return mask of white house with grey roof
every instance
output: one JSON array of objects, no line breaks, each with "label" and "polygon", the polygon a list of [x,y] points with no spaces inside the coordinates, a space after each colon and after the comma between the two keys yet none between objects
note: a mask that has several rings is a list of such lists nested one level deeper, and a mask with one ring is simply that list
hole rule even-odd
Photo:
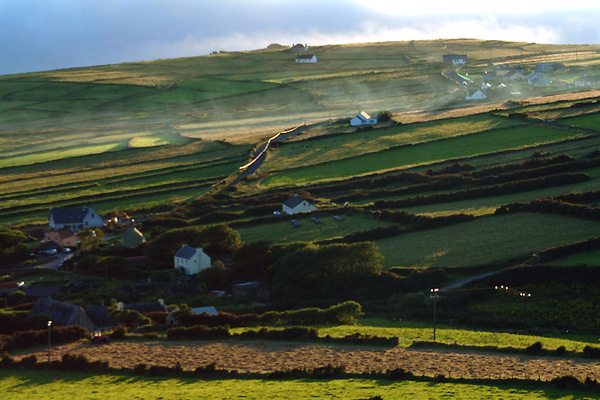
[{"label": "white house with grey roof", "polygon": [[197,248],[189,246],[186,244],[179,250],[177,252],[174,257],[174,268],[177,270],[183,270],[188,275],[192,275],[196,274],[202,269],[210,267],[211,263],[211,259],[207,254],[203,252],[202,248]]},{"label": "white house with grey roof", "polygon": [[81,230],[103,226],[103,220],[101,216],[91,208],[87,207],[81,207],[79,208],[54,208],[50,209],[49,224],[50,229],[67,229],[73,232],[77,232]]},{"label": "white house with grey roof", "polygon": [[295,60],[296,63],[315,63],[317,62],[317,58],[316,55],[312,54],[298,54]]},{"label": "white house with grey roof", "polygon": [[295,213],[309,212],[317,210],[317,207],[313,205],[306,200],[296,195],[294,195],[282,204],[282,209],[283,213],[290,215],[297,214]]},{"label": "white house with grey roof", "polygon": [[378,120],[377,118],[372,118],[369,114],[364,111],[360,111],[357,116],[351,119],[350,124],[352,126],[368,125],[377,124]]}]

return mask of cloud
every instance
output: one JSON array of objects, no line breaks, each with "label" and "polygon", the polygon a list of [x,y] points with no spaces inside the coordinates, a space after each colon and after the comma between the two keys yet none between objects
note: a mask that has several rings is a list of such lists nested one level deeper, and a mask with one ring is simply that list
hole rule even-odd
[{"label": "cloud", "polygon": [[187,56],[207,54],[214,50],[247,50],[266,47],[270,43],[290,44],[300,42],[313,45],[448,38],[473,38],[548,43],[600,43],[600,9],[575,0],[566,10],[549,9],[540,13],[523,3],[520,13],[493,13],[463,2],[459,7],[450,2],[434,6],[431,0],[422,0],[417,7],[408,8],[399,2],[384,0],[256,0],[252,1],[238,0],[204,1],[183,0],[0,0],[0,74]]}]

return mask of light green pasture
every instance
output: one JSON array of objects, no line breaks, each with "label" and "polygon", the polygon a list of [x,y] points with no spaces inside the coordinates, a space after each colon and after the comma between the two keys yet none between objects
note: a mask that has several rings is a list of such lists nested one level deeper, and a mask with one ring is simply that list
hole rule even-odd
[{"label": "light green pasture", "polygon": [[600,223],[579,218],[554,215],[522,212],[513,214],[481,217],[473,221],[434,229],[424,230],[375,241],[384,259],[384,268],[395,266],[420,267],[442,267],[459,268],[481,266],[530,256],[535,253],[551,247],[584,240],[597,235]]},{"label": "light green pasture", "polygon": [[[524,386],[507,385],[500,383],[494,385],[455,383],[440,383],[405,381],[398,382],[368,379],[358,379],[312,380],[308,379],[286,380],[246,379],[208,379],[145,377],[107,374],[97,375],[79,372],[61,372],[39,371],[5,370],[0,372],[0,389],[5,400],[35,399],[61,400],[72,399],[96,399],[100,400],[121,399],[161,399],[165,400],[178,399],[288,399],[292,400],[315,399],[364,399],[380,396],[385,399],[424,399],[441,398],[464,399],[484,398],[525,399],[568,399],[581,398],[579,393],[551,388],[535,388]],[[592,398],[591,394],[585,393],[586,398]]]}]

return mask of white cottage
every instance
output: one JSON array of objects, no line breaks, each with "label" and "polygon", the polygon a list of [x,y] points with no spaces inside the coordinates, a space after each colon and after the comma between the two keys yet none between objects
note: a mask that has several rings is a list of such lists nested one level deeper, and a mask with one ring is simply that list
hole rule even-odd
[{"label": "white cottage", "polygon": [[351,119],[350,124],[351,126],[370,125],[377,124],[378,120],[377,118],[373,118],[368,114],[364,111],[360,111],[358,115]]},{"label": "white cottage", "polygon": [[317,62],[317,58],[316,55],[312,54],[304,54],[306,55],[300,54],[299,53],[295,60],[296,63],[315,63]]},{"label": "white cottage", "polygon": [[103,218],[91,208],[87,207],[83,207],[79,208],[54,208],[50,209],[49,224],[50,229],[67,229],[76,232],[86,229],[98,227],[102,227],[103,223]]},{"label": "white cottage", "polygon": [[188,275],[196,274],[202,269],[210,267],[211,263],[211,259],[207,254],[203,252],[202,248],[196,248],[189,246],[186,244],[174,255],[174,268],[177,270],[183,270]]},{"label": "white cottage", "polygon": [[468,58],[467,55],[461,54],[448,54],[446,55],[442,55],[442,63],[445,64],[451,64],[455,66],[461,66],[466,64]]},{"label": "white cottage", "polygon": [[282,204],[282,210],[284,214],[292,215],[298,213],[315,211],[318,208],[307,201],[300,197],[296,195],[294,195]]},{"label": "white cottage", "polygon": [[479,89],[467,89],[467,94],[465,98],[465,100],[481,100],[487,98],[487,96]]}]

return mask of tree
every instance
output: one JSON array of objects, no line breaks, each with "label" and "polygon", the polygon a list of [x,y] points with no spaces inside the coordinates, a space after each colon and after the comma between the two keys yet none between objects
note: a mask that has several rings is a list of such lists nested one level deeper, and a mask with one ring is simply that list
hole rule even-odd
[{"label": "tree", "polygon": [[20,262],[27,259],[29,255],[29,250],[27,244],[27,236],[22,231],[14,229],[4,228],[0,228],[0,263],[5,264],[11,264]]},{"label": "tree", "polygon": [[359,285],[361,281],[371,278],[380,274],[382,257],[379,253],[376,246],[371,241],[351,244],[311,245],[301,247],[285,256],[278,261],[275,273],[274,283],[280,287],[282,293],[311,294],[335,297],[346,295]]},{"label": "tree", "polygon": [[232,260],[232,268],[233,280],[239,283],[243,282],[256,281],[270,283],[272,276],[272,269],[271,246],[267,241],[259,241],[254,243],[244,244],[234,253]]},{"label": "tree", "polygon": [[217,260],[208,268],[202,269],[198,274],[198,281],[208,290],[214,290],[231,291],[231,285],[232,271],[225,267],[223,261]]},{"label": "tree", "polygon": [[79,244],[80,250],[85,251],[91,251],[96,249],[101,245],[104,234],[102,230],[98,228],[91,228],[84,230],[78,232],[77,235],[80,241]]}]

